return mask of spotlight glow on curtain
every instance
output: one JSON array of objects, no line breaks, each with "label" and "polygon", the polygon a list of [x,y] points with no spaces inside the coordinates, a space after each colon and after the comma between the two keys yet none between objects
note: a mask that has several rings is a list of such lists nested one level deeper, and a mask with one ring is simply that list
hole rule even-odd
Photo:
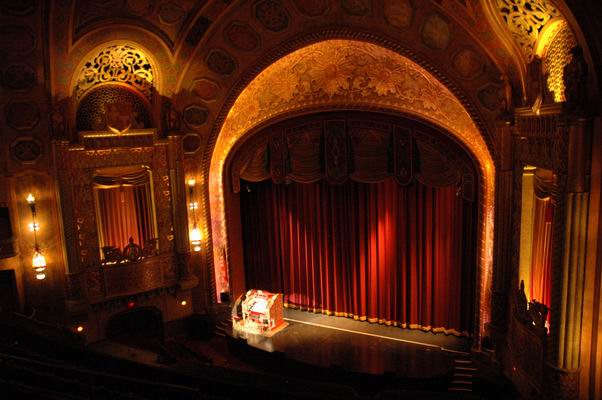
[{"label": "spotlight glow on curtain", "polygon": [[101,246],[113,246],[122,249],[128,244],[131,237],[136,244],[143,246],[146,241],[155,237],[155,231],[151,195],[150,174],[148,170],[137,167],[119,167],[110,169],[104,169],[94,177],[95,184],[94,188],[97,202]]},{"label": "spotlight glow on curtain", "polygon": [[[551,282],[552,260],[552,242],[554,205],[549,197],[544,199],[535,196],[534,220],[533,225],[533,250],[531,272],[531,288],[530,299],[535,300],[550,307],[551,303]],[[550,315],[548,312],[548,321]]]},{"label": "spotlight glow on curtain", "polygon": [[433,188],[417,183],[407,186],[400,186],[390,178],[383,182],[370,184],[350,181],[342,185],[332,185],[325,181],[307,184],[295,183],[274,186],[271,182],[243,183],[241,201],[247,286],[285,293],[285,303],[303,309],[387,324],[466,335],[472,329],[475,259],[475,204],[464,200],[458,195],[456,186]]}]

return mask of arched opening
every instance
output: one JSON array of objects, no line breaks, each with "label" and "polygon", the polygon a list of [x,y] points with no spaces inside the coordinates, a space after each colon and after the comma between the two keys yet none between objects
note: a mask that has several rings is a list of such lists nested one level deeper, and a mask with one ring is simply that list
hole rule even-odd
[{"label": "arched opening", "polygon": [[132,347],[150,349],[159,349],[159,341],[163,339],[164,334],[163,330],[162,313],[158,309],[151,307],[137,308],[120,313],[112,317],[108,322],[106,326],[106,338],[108,340]]},{"label": "arched opening", "polygon": [[264,289],[284,294],[285,304],[290,307],[360,320],[421,330],[468,336],[474,332],[478,202],[477,169],[468,152],[458,143],[433,126],[415,119],[375,112],[339,111],[305,115],[269,125],[245,138],[233,151],[227,162],[233,192],[228,201],[231,209],[240,204],[240,218],[232,211],[229,225],[230,252],[243,252],[244,265],[232,264],[231,278],[245,281],[231,283],[235,287]]},{"label": "arched opening", "polygon": [[[479,311],[475,317],[475,333],[478,342],[490,313],[489,289],[491,284],[493,238],[495,171],[492,157],[480,131],[461,101],[442,83],[424,68],[400,54],[374,44],[350,40],[325,40],[297,50],[280,59],[265,69],[249,83],[235,101],[223,123],[212,154],[208,186],[211,220],[210,240],[212,241],[216,296],[219,302],[220,293],[227,292],[237,296],[244,288],[230,286],[234,265],[242,265],[243,260],[231,251],[232,242],[228,237],[234,218],[230,212],[235,209],[228,199],[231,188],[225,169],[226,160],[240,140],[270,122],[287,115],[306,114],[326,109],[365,109],[398,112],[435,124],[464,146],[478,165],[479,179],[474,185],[479,187],[481,199],[478,213],[476,295]],[[233,282],[241,280],[234,276]]]}]

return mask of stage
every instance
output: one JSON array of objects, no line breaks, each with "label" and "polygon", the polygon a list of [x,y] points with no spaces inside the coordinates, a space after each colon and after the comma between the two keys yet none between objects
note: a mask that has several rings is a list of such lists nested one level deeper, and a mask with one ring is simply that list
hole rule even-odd
[{"label": "stage", "polygon": [[271,365],[281,373],[286,367],[291,374],[309,375],[322,379],[366,386],[380,385],[391,386],[403,382],[405,387],[411,386],[445,391],[458,372],[458,361],[467,359],[471,343],[471,339],[357,321],[347,318],[329,316],[291,309],[284,309],[284,319],[289,325],[271,337],[229,330],[230,342],[240,353],[248,355],[247,359],[265,367]]}]

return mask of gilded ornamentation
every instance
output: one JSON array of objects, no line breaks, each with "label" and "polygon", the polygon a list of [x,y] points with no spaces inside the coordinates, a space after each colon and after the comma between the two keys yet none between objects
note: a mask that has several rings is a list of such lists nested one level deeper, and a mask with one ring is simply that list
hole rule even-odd
[{"label": "gilded ornamentation", "polygon": [[530,63],[535,53],[535,45],[543,28],[550,19],[560,16],[560,14],[553,4],[547,0],[496,0],[497,8],[504,20],[510,32],[519,45],[525,56]]},{"label": "gilded ornamentation", "polygon": [[[219,260],[222,255],[218,249],[227,248],[226,221],[224,199],[224,167],[226,158],[238,140],[255,127],[280,115],[309,108],[332,107],[376,107],[393,110],[421,117],[444,128],[466,146],[478,161],[484,186],[483,219],[484,225],[480,258],[481,266],[481,306],[488,310],[488,296],[486,288],[490,282],[493,240],[494,165],[484,140],[469,114],[452,92],[424,69],[408,59],[394,52],[373,44],[349,40],[327,40],[303,48],[287,55],[265,69],[251,81],[238,97],[229,112],[223,124],[213,151],[210,170],[209,185],[214,260]],[[226,271],[220,271],[220,263],[215,263],[217,293],[229,289],[218,284]]]},{"label": "gilded ornamentation", "polygon": [[122,45],[114,45],[103,50],[93,59],[85,63],[79,74],[76,86],[76,96],[79,100],[85,92],[92,87],[100,83],[113,82],[125,83],[138,90],[150,101],[152,100],[154,91],[154,72],[151,62],[143,52],[130,46]]},{"label": "gilded ornamentation", "polygon": [[563,22],[559,28],[549,40],[546,45],[543,56],[543,66],[544,72],[547,76],[547,86],[549,91],[554,93],[554,102],[561,102],[565,100],[564,68],[568,65],[572,58],[571,54],[572,48],[576,46],[577,44],[567,23]]},{"label": "gilded ornamentation", "polygon": [[[76,149],[60,146],[60,153],[59,160],[63,160],[60,165],[59,179],[61,183],[61,190],[64,207],[63,212],[65,216],[74,222],[73,229],[66,229],[66,235],[77,245],[69,247],[75,252],[69,255],[71,268],[78,270],[82,268],[92,268],[100,266],[100,258],[97,227],[92,194],[92,177],[95,170],[100,168],[127,165],[147,165],[153,172],[153,188],[158,235],[158,253],[163,254],[173,252],[173,242],[168,238],[172,233],[171,200],[170,196],[162,196],[164,192],[170,193],[170,181],[161,179],[167,174],[167,145],[152,144],[144,147]],[[136,132],[130,132],[120,137],[126,139]]]}]

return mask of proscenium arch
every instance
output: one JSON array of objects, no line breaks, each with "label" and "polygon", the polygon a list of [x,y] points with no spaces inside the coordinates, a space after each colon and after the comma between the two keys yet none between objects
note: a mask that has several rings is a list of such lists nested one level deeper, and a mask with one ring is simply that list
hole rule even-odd
[{"label": "proscenium arch", "polygon": [[378,45],[354,40],[334,39],[315,43],[297,50],[279,59],[259,73],[243,90],[233,104],[222,125],[211,158],[208,187],[210,202],[211,227],[217,296],[223,291],[228,291],[227,281],[228,271],[224,254],[228,252],[227,224],[224,192],[228,190],[225,169],[226,159],[239,139],[267,121],[289,114],[320,108],[378,108],[409,115],[428,121],[448,132],[468,150],[478,165],[481,202],[478,253],[478,280],[477,285],[479,312],[477,339],[483,335],[485,322],[489,320],[490,311],[488,290],[490,286],[492,269],[495,178],[494,162],[483,136],[463,104],[447,87],[421,66],[401,55]]}]

